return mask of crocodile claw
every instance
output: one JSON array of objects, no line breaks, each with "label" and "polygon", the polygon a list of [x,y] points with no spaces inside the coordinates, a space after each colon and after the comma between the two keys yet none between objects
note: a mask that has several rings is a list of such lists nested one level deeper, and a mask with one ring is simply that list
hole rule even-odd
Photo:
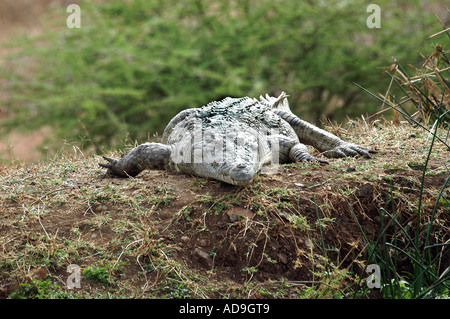
[{"label": "crocodile claw", "polygon": [[327,164],[328,166],[329,162],[328,161],[315,157],[311,155],[307,157],[306,157],[301,160],[303,162],[317,162],[321,164]]},{"label": "crocodile claw", "polygon": [[106,156],[101,156],[109,163],[98,163],[98,166],[105,168],[106,168],[110,171],[108,172],[114,172],[114,167],[117,163],[117,160],[114,158],[113,158]]},{"label": "crocodile claw", "polygon": [[368,158],[371,158],[370,153],[374,152],[369,149],[352,143],[349,143],[345,142],[332,149],[323,153],[326,157],[340,158],[345,157],[362,155]]},{"label": "crocodile claw", "polygon": [[130,172],[132,173],[128,174],[124,169],[122,160],[119,160],[105,156],[101,156],[108,162],[106,163],[99,163],[99,167],[106,168],[107,170],[106,174],[109,175],[113,176],[124,177],[133,176],[133,174],[130,169]]},{"label": "crocodile claw", "polygon": [[328,161],[320,159],[321,158],[315,158],[315,160],[313,161],[315,161],[322,164],[327,164],[328,166],[329,162]]},{"label": "crocodile claw", "polygon": [[115,162],[116,160],[116,159],[109,157],[106,156],[102,156],[104,159],[111,163]]},{"label": "crocodile claw", "polygon": [[99,163],[99,166],[103,168],[111,169],[113,168],[115,163],[117,163],[117,161],[116,159],[105,156],[101,156],[109,163]]}]

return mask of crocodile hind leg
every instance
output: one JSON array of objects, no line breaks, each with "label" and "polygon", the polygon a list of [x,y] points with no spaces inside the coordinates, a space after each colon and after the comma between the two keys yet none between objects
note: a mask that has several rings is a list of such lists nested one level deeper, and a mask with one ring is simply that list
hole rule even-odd
[{"label": "crocodile hind leg", "polygon": [[370,158],[369,149],[355,144],[346,142],[334,135],[311,124],[305,121],[300,119],[290,111],[280,110],[272,110],[288,123],[289,123],[296,133],[300,141],[308,145],[312,145],[326,156],[335,158],[351,156],[363,155]]},{"label": "crocodile hind leg", "polygon": [[159,143],[144,143],[134,148],[125,154],[119,159],[115,159],[104,156],[102,157],[109,163],[100,163],[99,166],[107,168],[109,173],[121,177],[135,176],[145,169],[163,169],[167,168],[170,159],[171,149],[169,146]]}]

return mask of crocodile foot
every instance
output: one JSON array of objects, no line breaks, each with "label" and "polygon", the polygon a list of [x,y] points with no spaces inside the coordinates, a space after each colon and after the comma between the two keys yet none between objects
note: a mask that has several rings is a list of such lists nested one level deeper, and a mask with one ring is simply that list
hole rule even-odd
[{"label": "crocodile foot", "polygon": [[371,158],[371,157],[370,153],[374,153],[375,152],[365,147],[360,146],[355,144],[346,142],[341,142],[338,146],[323,153],[326,157],[337,158],[347,157],[352,156],[357,156],[361,155],[367,157],[367,158]]}]

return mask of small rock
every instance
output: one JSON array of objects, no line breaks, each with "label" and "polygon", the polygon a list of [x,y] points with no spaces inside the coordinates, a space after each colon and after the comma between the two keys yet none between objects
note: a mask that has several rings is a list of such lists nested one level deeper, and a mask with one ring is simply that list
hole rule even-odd
[{"label": "small rock", "polygon": [[248,209],[236,207],[234,207],[230,209],[226,212],[231,222],[233,222],[233,223],[241,219],[241,218],[245,218],[252,219],[254,215],[254,213]]},{"label": "small rock", "polygon": [[278,259],[281,263],[286,264],[288,263],[288,259],[285,254],[279,253],[278,255]]},{"label": "small rock", "polygon": [[171,218],[173,217],[173,213],[171,212],[161,212],[159,215],[159,216],[162,220],[166,220]]},{"label": "small rock", "polygon": [[198,241],[198,245],[202,247],[208,246],[207,245],[207,241],[204,239],[202,239]]},{"label": "small rock", "polygon": [[194,253],[195,256],[199,261],[201,263],[205,266],[212,268],[213,266],[213,262],[212,258],[208,253],[203,250],[199,248],[195,248]]},{"label": "small rock", "polygon": [[310,250],[314,248],[314,244],[313,243],[309,238],[305,238],[304,241],[305,246],[309,249],[310,249]]},{"label": "small rock", "polygon": [[372,197],[373,197],[373,185],[369,184],[364,184],[356,190],[356,195],[361,198]]},{"label": "small rock", "polygon": [[18,282],[10,282],[0,287],[0,298],[7,298],[8,295],[20,287]]},{"label": "small rock", "polygon": [[189,237],[185,235],[181,237],[180,236],[180,240],[183,242],[185,242],[189,241]]},{"label": "small rock", "polygon": [[103,205],[99,205],[96,209],[95,208],[96,212],[103,212],[108,210],[107,206]]},{"label": "small rock", "polygon": [[47,269],[42,267],[34,270],[31,275],[34,278],[41,281],[45,279],[49,273]]}]

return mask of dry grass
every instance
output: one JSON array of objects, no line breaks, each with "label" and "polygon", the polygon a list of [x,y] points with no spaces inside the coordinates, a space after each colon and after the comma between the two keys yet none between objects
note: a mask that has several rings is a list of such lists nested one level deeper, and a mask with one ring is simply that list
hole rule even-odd
[{"label": "dry grass", "polygon": [[[450,121],[450,84],[447,77],[450,73],[450,60],[449,55],[450,51],[445,46],[446,41],[445,36],[450,37],[448,25],[440,19],[438,15],[434,15],[444,30],[429,36],[427,39],[436,38],[436,44],[433,51],[426,56],[420,53],[424,63],[419,67],[408,65],[414,75],[409,75],[410,72],[398,61],[394,57],[394,64],[387,68],[387,72],[392,79],[385,95],[379,94],[383,102],[382,106],[389,105],[394,111],[394,118],[397,124],[401,114],[412,123],[422,123],[426,126],[436,125],[439,120],[439,125],[443,125],[447,126]],[[391,93],[391,89],[396,86],[401,89],[402,94],[400,99]],[[411,115],[407,110],[410,106],[414,111]],[[450,14],[450,9],[446,7],[447,14]]]},{"label": "dry grass", "polygon": [[[422,173],[430,143],[428,134],[407,124],[393,125],[379,121],[373,125],[353,122],[347,127],[329,128],[347,140],[368,146],[379,151],[372,159],[354,158],[332,160],[329,166],[314,164],[292,164],[282,166],[277,174],[259,176],[253,185],[246,187],[236,187],[210,180],[158,171],[147,171],[132,179],[116,179],[104,178],[96,157],[87,157],[78,151],[74,154],[63,152],[56,158],[42,163],[0,167],[0,293],[2,297],[47,298],[145,298],[149,297],[164,298],[348,298],[353,297],[380,298],[379,290],[365,289],[365,273],[371,245],[380,238],[382,214],[381,207],[394,215],[407,228],[416,221]],[[438,142],[432,151],[424,182],[420,234],[424,233],[440,191],[449,175],[449,149]],[[439,202],[432,231],[432,243],[447,243],[449,239],[448,190],[444,188],[444,199]],[[78,264],[82,270],[81,289],[71,289],[66,286],[69,264]],[[388,239],[404,241],[404,234],[394,224],[384,232]],[[448,254],[437,253],[442,270],[449,266]],[[397,262],[409,271],[408,261],[400,255]]]}]

